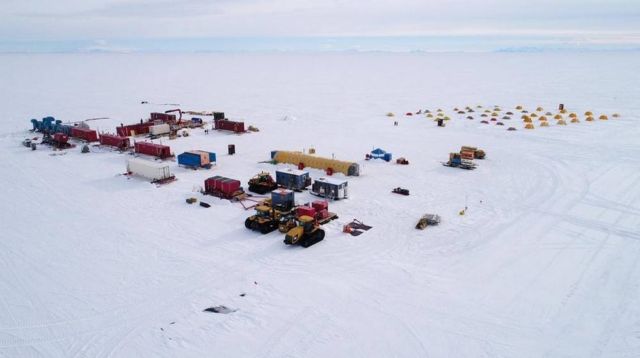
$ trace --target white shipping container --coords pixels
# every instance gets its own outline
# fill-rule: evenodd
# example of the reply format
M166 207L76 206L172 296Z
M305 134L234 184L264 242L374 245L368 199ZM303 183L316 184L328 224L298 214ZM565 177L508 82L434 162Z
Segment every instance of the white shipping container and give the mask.
M159 163L139 158L131 158L127 160L127 171L133 174L152 180L160 180L169 178L172 176L170 170L169 165L164 163Z
M166 134L170 132L170 125L168 124L159 124L150 127L150 134L153 135L159 135Z

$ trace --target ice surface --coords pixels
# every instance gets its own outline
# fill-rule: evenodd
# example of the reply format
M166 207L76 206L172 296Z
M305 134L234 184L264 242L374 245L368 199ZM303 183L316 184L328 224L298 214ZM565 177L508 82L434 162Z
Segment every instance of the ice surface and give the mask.
M1 185L0 294L0 356L73 357L510 357L634 357L640 352L640 55L636 53L488 54L372 54L0 55L0 95L3 112L0 140ZM248 213L238 204L207 197L210 209L185 204L208 176L221 175L246 181L259 171L277 169L265 163L272 149L300 150L312 147L321 155L361 162L362 177L349 178L349 199L329 204L341 218L326 225L327 238L309 249L285 246L278 231L265 236L245 230L243 222ZM170 106L144 105L139 102L180 103L181 109L225 111L230 119L242 119L260 128L260 132L241 135L193 130L188 138L164 140L176 154L193 149L215 151L219 159L214 169L194 171L171 165L178 181L159 188L140 179L123 177L126 155L104 150L82 155L78 146L60 157L42 147L34 153L19 143L29 135L30 119L51 115L66 122L105 116L111 119L87 122L95 129L113 132L116 124L131 123ZM517 114L505 127L481 124L478 111L473 122L451 109L479 104L511 110L518 104L554 110L559 102L576 112L622 113L621 119L524 130ZM488 153L473 172L441 166L460 145L476 145ZM439 108L454 118L441 129L422 115L405 118L404 112ZM409 165L364 160L364 155L379 146L411 161ZM341 233L343 225L356 217L374 228L357 237ZM443 222L420 232L414 226L424 213L439 213ZM206 314L202 310L218 303L239 310L229 315ZM390 193L398 185L412 191L407 198ZM227 144L236 144L237 155L226 156ZM311 201L308 193L297 195L298 202ZM325 174L310 170L314 179Z

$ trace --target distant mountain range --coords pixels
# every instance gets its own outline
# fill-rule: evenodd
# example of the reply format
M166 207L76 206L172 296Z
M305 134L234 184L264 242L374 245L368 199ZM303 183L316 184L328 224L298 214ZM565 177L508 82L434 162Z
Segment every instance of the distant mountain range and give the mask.
M219 52L395 52L400 53L423 52L529 52L564 51L640 51L640 44L635 39L627 40L610 36L605 38L601 37L592 40L585 36L577 37L569 35L493 36L399 36L377 37L241 37L195 38L131 39L89 40L63 40L53 41L31 40L0 40L0 53L196 53Z

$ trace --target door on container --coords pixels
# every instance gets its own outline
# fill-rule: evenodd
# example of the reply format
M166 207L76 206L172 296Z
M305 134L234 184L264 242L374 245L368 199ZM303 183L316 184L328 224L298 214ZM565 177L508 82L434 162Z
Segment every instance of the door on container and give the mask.
M348 196L348 188L345 183L340 186L339 198L347 198Z

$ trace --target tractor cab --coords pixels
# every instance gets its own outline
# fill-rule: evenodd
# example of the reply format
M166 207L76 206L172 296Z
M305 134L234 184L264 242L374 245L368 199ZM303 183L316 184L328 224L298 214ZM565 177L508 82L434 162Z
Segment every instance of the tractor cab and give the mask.
M271 213L271 209L269 206L261 205L256 207L256 216L260 218L269 218L273 215Z
M284 243L288 245L296 245L298 244L305 248L311 246L324 239L325 233L319 226L314 218L310 216L304 215L298 218L299 225L297 227L290 229L285 236Z
M304 232L310 232L313 228L315 225L315 220L312 216L303 215L298 219L300 223L300 226L304 227L303 228Z

